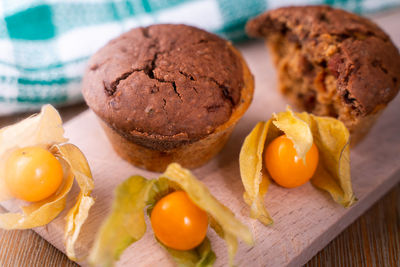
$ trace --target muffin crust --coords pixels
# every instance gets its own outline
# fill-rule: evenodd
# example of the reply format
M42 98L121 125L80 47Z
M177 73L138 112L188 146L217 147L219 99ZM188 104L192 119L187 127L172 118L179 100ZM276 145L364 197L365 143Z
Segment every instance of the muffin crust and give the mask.
M244 85L242 63L230 46L226 41L214 35L193 27L182 25L156 25L144 28L136 28L111 41L91 58L83 83L83 94L86 101L95 113L111 128L127 139L151 149L166 150L201 139L211 133L219 126L228 121L233 111L239 103L242 89Z

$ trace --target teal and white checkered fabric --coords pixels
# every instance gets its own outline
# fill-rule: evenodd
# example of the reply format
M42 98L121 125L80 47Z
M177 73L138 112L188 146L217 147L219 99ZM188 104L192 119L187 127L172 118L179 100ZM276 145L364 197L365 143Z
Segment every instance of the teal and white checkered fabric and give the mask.
M293 4L331 4L360 13L370 12L400 4L400 0L259 0L113 0L1 0L0 5L0 115L36 109L46 102L60 106L81 101L80 84L87 59L110 39L134 27L158 23L183 23L200 27L232 40L244 39L244 25L248 19L270 8Z

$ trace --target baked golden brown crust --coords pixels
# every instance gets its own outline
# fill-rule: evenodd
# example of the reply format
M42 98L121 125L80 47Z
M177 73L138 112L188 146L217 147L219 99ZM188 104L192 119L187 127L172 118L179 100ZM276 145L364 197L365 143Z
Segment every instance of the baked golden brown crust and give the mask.
M154 25L144 28L136 28L113 40L94 55L91 59L83 81L83 94L87 103L102 120L121 135L135 143L157 150L167 150L196 141L207 136L230 118L233 109L238 105L241 89L244 85L242 65L239 59L231 49L229 43L215 35L196 28L184 25Z
M345 11L325 6L303 6L276 9L265 13L248 22L246 29L250 36L266 38L268 45L272 52L277 66L281 91L297 106L315 114L333 116L343 121L352 134L352 143L356 136L363 136L375 120L380 112L398 93L400 86L400 54L389 38L377 25L367 19Z
M131 141L124 136L118 133L107 124L101 120L101 124L115 151L123 158L134 165L152 171L163 172L171 162L177 162L187 168L195 168L204 164L217 154L223 147L226 143L236 124L246 111L252 101L254 86L254 82L253 77L244 61L238 51L232 47L231 48L240 60L243 67L243 74L244 86L241 91L238 105L234 108L232 114L227 122L217 127L214 132L203 138L197 141L166 150L155 150Z
M169 163L176 162L187 168L194 168L202 165L219 152L227 141L234 127L251 103L254 86L253 77L240 53L228 42L215 35L193 27L182 25L154 25L149 27L133 29L112 41L96 53L91 59L83 81L83 94L87 103L100 119L102 125L115 150L120 156L134 165L154 171L164 171Z

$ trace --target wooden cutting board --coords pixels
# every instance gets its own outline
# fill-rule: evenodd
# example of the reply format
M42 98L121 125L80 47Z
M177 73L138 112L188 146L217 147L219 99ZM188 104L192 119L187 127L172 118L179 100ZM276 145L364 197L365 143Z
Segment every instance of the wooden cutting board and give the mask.
M285 189L272 184L265 198L266 206L275 222L273 226L266 227L260 223L247 217L249 211L242 199L243 189L239 174L238 157L241 145L245 137L258 121L269 119L272 112L285 111L286 101L276 92L276 74L262 41L239 46L256 79L256 89L253 103L234 131L229 141L220 154L203 167L194 170L194 174L206 184L217 199L234 211L237 217L251 229L256 240L255 245L251 248L241 242L236 258L237 266L296 266L304 264L394 185L400 181L400 97L397 97L385 111L366 139L351 151L351 166L354 191L359 200L353 207L346 209L333 202L329 195L313 187L309 183L294 189ZM77 246L81 254L87 254L97 229L109 211L115 186L131 175L139 174L149 178L155 178L159 175L133 167L116 155L101 128L94 114L88 110L66 124L66 136L85 153L91 167L95 181L95 189L93 194L97 201L92 209L87 223L83 227ZM146 235L138 242L125 251L117 265L122 266L172 266L172 262L168 255L154 240L150 226ZM59 249L64 252L63 237L65 210L60 216L47 226L34 229L43 237ZM216 266L227 266L227 254L224 242L218 238L213 231L209 230L208 234L217 257ZM377 21L393 36L399 36L400 30L383 18ZM69 197L67 209L71 207L78 193L76 184ZM5 203L5 207L10 210L16 210L10 203ZM399 38L394 41L399 44Z

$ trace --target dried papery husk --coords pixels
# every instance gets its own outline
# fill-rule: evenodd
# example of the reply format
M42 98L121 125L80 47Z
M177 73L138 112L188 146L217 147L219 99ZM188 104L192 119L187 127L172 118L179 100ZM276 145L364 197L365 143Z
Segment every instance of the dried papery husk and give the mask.
M115 190L115 196L112 205L111 211L105 220L96 236L93 247L91 249L88 260L89 264L93 266L113 266L114 262L118 260L125 249L133 243L141 239L145 233L146 227L144 210L152 189L154 182L146 179L140 176L132 176L119 185Z
M44 105L39 113L31 116L15 124L0 129L0 202L13 198L7 187L4 180L4 174L5 162L10 154L16 149L31 146L38 146L47 149L54 144L64 143L68 140L64 136L64 130L62 126L62 121L60 116L56 109L50 105Z
M83 153L73 144L64 144L60 145L53 145L52 151L68 163L80 189L80 191L75 204L69 211L66 217L66 223L64 237L67 256L72 260L78 261L75 251L74 246L79 236L81 228L88 217L90 209L94 204L95 202L91 195L92 191L94 187L94 183L89 165Z
M158 179L148 180L140 176L132 176L117 187L111 213L106 219L97 236L89 258L90 264L94 266L112 266L119 258L124 249L141 238L146 230L144 218L144 210L146 206L149 215L156 202L166 195L177 190L182 190L186 192L191 200L200 208L207 212L210 219L210 224L220 237L224 239L227 243L231 266L233 266L233 259L237 249L239 238L249 244L253 244L252 234L247 227L237 220L232 212L213 197L206 187L192 175L190 171L173 162ZM207 236L200 245L193 249L185 251L174 250L161 244L169 253L178 266L212 266L216 257ZM131 233L129 229L137 229Z
M17 203L27 203L27 205L20 207L22 212L0 214L0 228L7 229L28 229L46 225L58 216L65 209L67 196L71 190L74 180L76 180L81 190L76 203L68 213L66 220L65 236L66 252L67 256L73 260L77 260L74 249L74 245L78 238L81 227L88 217L89 210L94 203L93 199L90 195L94 185L93 180L88 163L83 153L74 145L64 143L68 140L64 136L64 131L61 118L56 109L50 105L44 105L40 113L32 116L13 125L0 129L0 201L8 200L12 200L13 196L8 189L5 180L5 163L10 154L17 149L31 146L41 147L51 152L58 160L61 163L63 171L63 179L62 183L56 192L51 196L41 201L31 203L19 201Z
M23 212L15 212L17 213L9 212L0 214L0 228L8 230L23 229L29 229L46 225L59 215L64 209L66 204L66 197L72 187L74 179L74 176L72 171L68 164L63 160L59 160L63 168L63 181L57 192L48 198L38 202L35 202L26 206L20 207Z
M295 113L289 109L285 112L274 114L272 118L266 122L259 122L245 139L241 149L239 161L241 177L245 189L244 198L245 202L250 206L250 216L257 219L265 225L270 225L272 221L266 209L263 199L270 181L270 177L264 166L264 150L272 140L283 134L293 141L297 154L304 159L306 154L309 150L314 142L319 151L319 161L316 172L311 179L312 184L317 187L328 192L336 202L346 207L351 206L356 200L352 188L350 172L349 141L349 132L342 122L333 118L327 117L319 117L305 112L301 113Z

